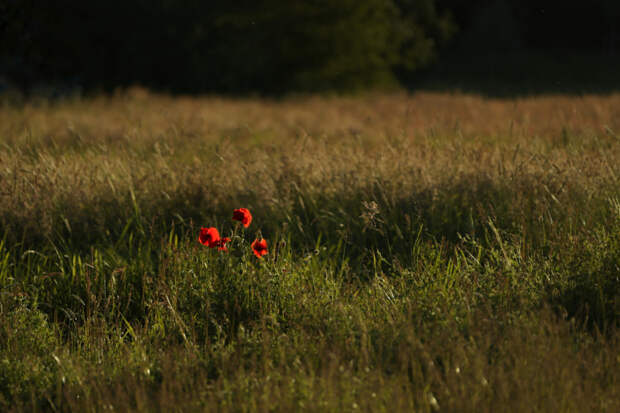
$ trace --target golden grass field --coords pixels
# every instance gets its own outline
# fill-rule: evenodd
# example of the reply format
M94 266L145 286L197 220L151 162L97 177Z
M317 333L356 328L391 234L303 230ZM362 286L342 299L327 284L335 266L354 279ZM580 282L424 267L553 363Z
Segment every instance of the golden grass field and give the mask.
M619 411L620 399L620 95L546 96L500 99L455 93L367 94L352 97L304 96L279 99L165 96L135 88L114 95L0 106L0 409L16 411ZM201 226L214 226L233 238L228 254L205 248L196 241ZM234 208L249 208L255 220L247 230L235 229L230 217ZM259 261L247 247L259 235L268 240L270 253Z

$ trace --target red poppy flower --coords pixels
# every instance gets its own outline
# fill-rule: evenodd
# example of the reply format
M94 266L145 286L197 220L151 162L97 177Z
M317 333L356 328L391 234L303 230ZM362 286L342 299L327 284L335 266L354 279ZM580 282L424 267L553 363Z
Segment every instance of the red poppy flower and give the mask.
M245 228L249 227L250 224L252 220L252 216L247 208L240 208L234 210L232 219L241 222Z
M261 239L260 242L257 238L251 245L254 254L259 258L260 258L268 253L267 247L267 243L265 239Z
M231 241L229 240L232 240L228 237L223 237L225 238L222 238L216 242L218 249L218 250L227 251L226 243Z
M217 229L213 227L207 228L202 227L200 232L198 240L201 244L205 245L211 248L218 246L221 242L219 233Z

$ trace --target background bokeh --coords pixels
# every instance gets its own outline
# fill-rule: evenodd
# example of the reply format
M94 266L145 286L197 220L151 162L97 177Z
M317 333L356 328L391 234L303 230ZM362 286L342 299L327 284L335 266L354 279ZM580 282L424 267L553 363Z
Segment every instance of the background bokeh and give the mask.
M51 85L61 94L68 90L105 91L136 84L168 92L254 94L285 94L293 92L342 91L396 87L470 90L492 94L543 92L599 92L619 89L620 2L611 0L565 2L554 0L512 2L505 0L323 0L292 2L274 0L236 1L111 0L107 2L11 0L0 0L0 87L18 89L29 93Z

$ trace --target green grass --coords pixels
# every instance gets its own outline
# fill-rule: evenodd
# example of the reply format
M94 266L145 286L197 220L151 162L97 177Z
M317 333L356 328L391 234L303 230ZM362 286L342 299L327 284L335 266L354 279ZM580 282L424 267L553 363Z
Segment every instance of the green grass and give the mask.
M169 98L136 91L115 97L3 107L0 112L0 406L3 411L616 411L620 410L620 120L620 96L538 98L501 101L461 95L370 96L355 98L309 98L281 101ZM214 226L233 239L226 254L196 242L201 226ZM248 207L255 218L248 229L237 228L231 220L233 208ZM248 247L259 233L267 239L270 253L259 261Z

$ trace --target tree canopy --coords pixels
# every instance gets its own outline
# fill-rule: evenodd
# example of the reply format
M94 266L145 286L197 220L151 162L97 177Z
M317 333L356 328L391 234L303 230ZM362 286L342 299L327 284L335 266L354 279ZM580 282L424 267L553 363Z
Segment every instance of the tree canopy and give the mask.
M0 0L0 77L25 87L38 82L58 82L105 89L134 84L172 91L248 93L281 93L289 91L346 90L397 84L431 63L441 54L470 53L509 49L552 49L565 48L598 49L614 53L617 47L617 22L620 17L620 2L605 0L571 4L557 0L511 2L504 0L321 0L290 1L274 0L235 1L110 0L103 2L86 2L78 0L57 0L53 2L30 0Z

